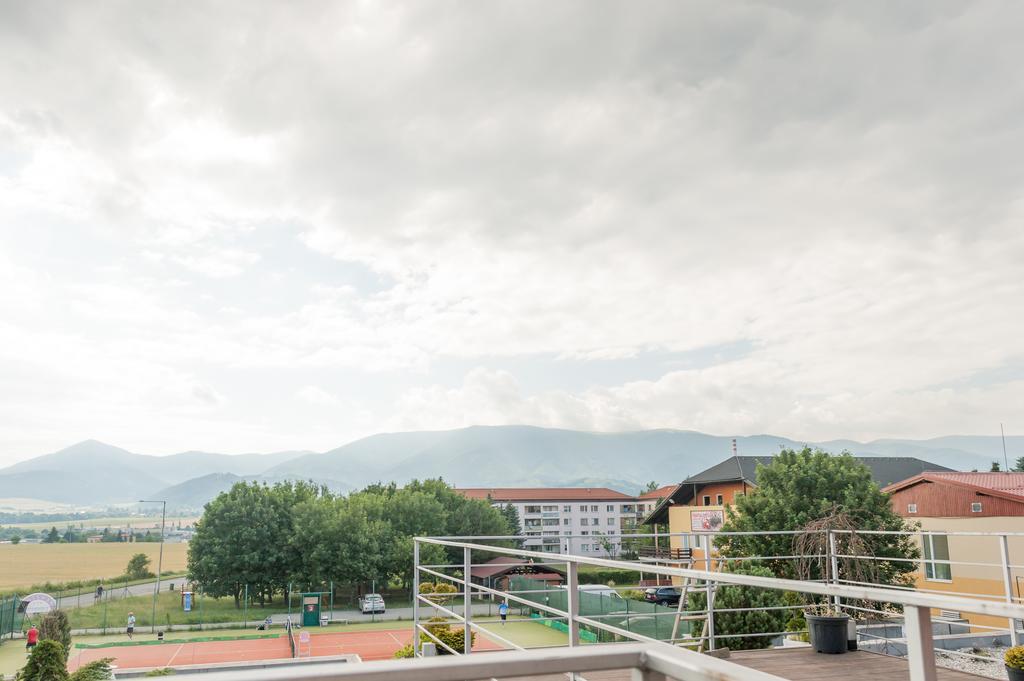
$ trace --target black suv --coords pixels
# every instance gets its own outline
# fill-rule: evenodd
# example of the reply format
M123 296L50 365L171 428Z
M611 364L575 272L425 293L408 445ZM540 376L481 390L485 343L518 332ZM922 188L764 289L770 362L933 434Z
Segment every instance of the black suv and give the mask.
M674 605L678 605L681 596L680 592L676 587L670 586L653 588L647 588L644 593L646 601L656 603L663 606Z

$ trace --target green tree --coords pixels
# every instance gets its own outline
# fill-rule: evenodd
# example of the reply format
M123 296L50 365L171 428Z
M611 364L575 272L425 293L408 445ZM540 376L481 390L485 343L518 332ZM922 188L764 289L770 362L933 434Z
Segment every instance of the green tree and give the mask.
M60 534L54 525L49 531L42 540L42 543L58 543L62 540Z
M646 485L642 492L643 493L647 493L655 491L660 487L657 481L649 481Z
M1019 457L1015 462L1013 470L1016 472L1024 472L1024 457Z
M501 513L510 531L509 535L521 536L522 532L521 521L517 508L514 504L506 504L501 507Z
M21 540L22 539L20 535L12 535L10 539L11 543L15 545L19 544Z
M1000 464L996 461L993 461L991 465L990 472L1000 472L1001 470Z
M48 640L57 642L61 647L65 660L70 650L71 640L71 630L69 620L66 612L62 610L58 609L49 612L44 615L40 621L39 632L40 640Z
M903 531L911 529L892 509L888 495L882 493L866 466L848 453L833 457L824 451L805 448L799 451L784 450L767 465L758 466L757 487L752 493L738 497L734 506L729 508L723 532L747 532L752 534L740 536L720 535L715 541L724 556L784 556L792 554L794 539L791 535L771 535L768 531L801 529L810 522L839 511L845 512L861 530ZM917 559L920 553L908 535L865 535L872 554L878 558ZM905 584L916 567L915 562L879 561L879 578L887 584ZM764 559L762 563L778 577L796 578L794 561L785 559Z
M125 570L125 575L130 579L143 579L155 576L148 568L152 560L144 553L136 553L129 560Z
M715 615L714 613L715 636L732 634L737 636L717 640L716 643L735 650L768 648L774 636L745 636L754 633L783 631L790 614L785 608L784 592L739 585L722 585L717 588L714 597ZM734 574L773 577L772 571L765 567L754 564L743 565L729 564L725 571ZM692 611L703 611L706 607L706 592L702 589L690 592L687 602L687 608ZM690 622L692 636L701 637L705 619L695 619ZM776 608L780 609L736 611L744 608Z
M25 666L16 675L17 681L68 681L69 675L66 666L66 656L60 644L54 640L40 640L38 644L34 647Z

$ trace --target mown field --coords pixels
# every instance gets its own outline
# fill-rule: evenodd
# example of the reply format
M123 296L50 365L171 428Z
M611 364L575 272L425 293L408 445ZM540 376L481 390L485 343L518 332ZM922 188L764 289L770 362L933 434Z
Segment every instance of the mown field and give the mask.
M0 592L18 591L33 585L47 583L62 583L81 580L114 578L122 574L131 556L137 553L146 553L152 560L152 569L155 573L160 545L156 543L108 543L98 544L0 544ZM185 570L188 545L183 543L164 544L163 568L165 572Z

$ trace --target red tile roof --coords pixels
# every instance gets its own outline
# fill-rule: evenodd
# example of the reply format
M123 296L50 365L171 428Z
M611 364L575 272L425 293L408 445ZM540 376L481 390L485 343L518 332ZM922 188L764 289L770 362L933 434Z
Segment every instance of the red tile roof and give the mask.
M677 484L663 486L650 492L647 492L639 496L640 499L661 499L669 496L677 489L678 485Z
M924 481L939 483L943 482L995 493L994 495L1012 499L1024 500L1024 473L1012 472L926 472L916 476L912 477L885 487L882 491L889 492L896 491Z
M454 490L467 497L477 499L485 499L489 497L495 501L563 501L586 500L629 500L635 497L604 487L584 488L571 488L458 488Z

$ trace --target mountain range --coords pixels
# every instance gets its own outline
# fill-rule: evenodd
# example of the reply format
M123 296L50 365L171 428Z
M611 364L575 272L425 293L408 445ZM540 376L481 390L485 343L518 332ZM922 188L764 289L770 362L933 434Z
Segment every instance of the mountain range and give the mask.
M92 439L0 470L0 497L25 497L71 504L97 506L132 502L141 499L166 499L172 508L197 508L242 479L272 482L301 479L316 481L343 493L376 481L405 482L413 478L440 477L457 486L493 487L526 486L606 486L633 493L651 479L662 484L675 483L732 455L732 438L690 431L668 430L602 433L522 426L477 426L455 430L377 434L323 453L303 451L232 455L193 451L165 456L140 455ZM910 456L959 470L988 470L992 461L1003 461L1001 438L985 436L952 436L923 440L882 439L864 443L848 440L805 443L771 434L735 437L739 454L771 455L783 447L816 446L831 452L848 451L859 456ZM1011 462L1024 453L1024 436L1006 438Z

